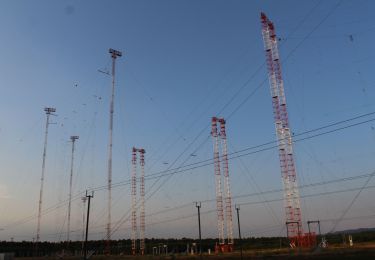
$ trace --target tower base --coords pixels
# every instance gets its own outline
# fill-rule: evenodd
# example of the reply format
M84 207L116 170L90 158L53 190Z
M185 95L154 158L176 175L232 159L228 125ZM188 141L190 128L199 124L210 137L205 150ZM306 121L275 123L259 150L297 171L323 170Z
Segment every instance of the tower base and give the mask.
M316 234L314 233L306 233L298 236L293 237L289 237L289 243L291 248L301 247L302 248L309 248L313 247L317 245L316 238Z
M233 244L217 244L216 242L215 248L215 252L216 254L221 253L233 252Z

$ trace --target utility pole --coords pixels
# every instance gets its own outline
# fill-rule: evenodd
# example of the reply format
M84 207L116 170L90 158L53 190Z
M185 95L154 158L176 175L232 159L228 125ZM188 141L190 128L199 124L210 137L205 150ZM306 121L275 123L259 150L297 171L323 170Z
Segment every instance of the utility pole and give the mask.
M71 209L72 191L73 174L74 156L75 142L78 138L79 140L79 136L71 136L70 138L72 142L72 147L71 164L70 179L69 186L70 184L69 194L68 213L67 232L67 242L69 245L70 237L70 227Z
M235 205L235 208L237 212L238 228L239 235L240 251L241 260L243 259L242 244L242 239L241 235L240 222L239 213L240 207L239 205Z
M308 226L309 234L311 234L310 225L310 224L315 223L317 223L318 224L319 236L321 236L321 234L320 221L318 220L314 220L316 221L307 221Z
M319 220L315 220L313 221L307 221L309 234L309 240L314 240L311 238L316 238L316 235L314 232L313 234L311 233L310 224L314 223L318 224L319 236L320 239L321 237L321 233L320 222ZM318 239L316 239L315 244L317 245L319 244L317 240Z
M110 48L109 53L111 54L112 62L112 91L110 105L110 115L109 134L108 157L108 208L107 231L107 238L106 253L110 255L111 226L111 206L112 194L111 190L112 182L112 140L113 126L114 104L115 77L115 62L117 57L121 57L122 53L119 51Z
M87 244L88 234L89 218L90 209L90 205L91 197L92 199L94 195L93 191L91 195L88 195L87 193L87 189L86 191L86 197L88 200L87 216L86 225L86 231L84 247L84 258L82 259L86 260L87 258Z
M83 254L84 249L85 233L85 209L87 197L86 196L81 198L83 203L83 207L82 224L82 246L81 251L82 249L82 256Z
M201 202L196 202L196 206L198 210L198 217L199 233L199 246L200 254L200 258L202 258L202 246L201 233L201 229L200 214Z
M47 148L48 132L48 128L50 124L50 123L49 119L51 114L52 116L55 111L56 113L56 108L47 107L43 109L46 113L46 125L45 129L44 148L43 153L42 170L41 179L40 194L39 199L38 218L37 227L36 242L36 246L35 248L37 253L38 242L39 243L40 241L40 234L41 216L42 210L43 190L44 182L45 168L46 158Z

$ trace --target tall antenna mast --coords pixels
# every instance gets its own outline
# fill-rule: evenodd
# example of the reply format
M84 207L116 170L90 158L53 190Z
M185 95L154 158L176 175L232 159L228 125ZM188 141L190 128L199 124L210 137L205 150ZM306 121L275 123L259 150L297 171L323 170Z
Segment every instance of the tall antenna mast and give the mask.
M132 246L132 254L135 255L136 253L136 243L137 229L136 208L136 183L137 163L137 149L133 146L132 153L132 169L131 190L131 195L132 205L131 209L132 209L131 217L132 230L131 234Z
M214 250L224 252L229 252L233 251L233 243L234 245L233 233L232 201L230 187L229 172L227 150L227 139L225 127L226 122L224 118L212 117L211 124L212 129L211 134L213 138L214 146L214 166L215 172L216 194L218 224L219 246ZM222 190L221 175L221 164L224 177L224 189L225 195L224 199L225 203L225 214L227 237L227 244L225 243L224 232L224 228L225 224L224 219L224 207ZM219 149L221 143L221 161L220 156ZM218 132L218 122L220 125L220 132Z
M110 254L111 226L111 212L112 190L112 144L113 126L114 104L115 77L115 62L117 57L121 57L122 53L119 51L113 49L109 49L109 53L111 54L112 62L112 91L110 105L110 116L109 133L108 156L108 208L107 231L107 243L106 247L107 254Z
M220 125L220 135L222 147L222 162L224 179L225 201L225 213L227 229L228 247L228 251L233 251L233 245L234 241L233 236L233 228L232 205L232 200L230 188L229 171L227 151L227 139L225 125L226 121L222 118L219 119Z
M219 247L221 251L224 246L225 242L224 237L224 220L223 203L222 188L221 179L220 166L219 147L219 143L217 127L217 119L216 117L212 117L211 125L212 129L211 130L211 134L213 138L214 150L214 159L215 181L216 198L217 214L217 225L218 229Z
M43 108L46 113L46 122L45 135L44 144L43 157L42 166L41 183L39 200L38 219L37 225L36 246L40 240L40 234L41 216L42 208L43 190L44 182L45 168L46 156L47 148L48 132L48 128L50 123L49 121L50 115L56 112L56 108L53 108L49 107L47 108ZM37 245L36 248L37 250Z
M132 254L136 256L137 248L137 212L136 214L137 208L136 206L137 202L136 190L137 168L137 151L140 155L140 159L139 162L141 167L140 180L140 224L140 233L139 237L140 243L139 249L141 255L144 255L145 251L145 187L144 179L145 169L144 171L145 160L144 159L145 149L141 148L137 148L133 147L132 150L132 168L131 191L131 201L132 199L131 215L132 233L131 231L132 249Z
M145 168L144 170L145 162L144 158L145 150L146 149L139 149L140 157L141 174L140 179L140 197L141 202L140 209L140 249L141 255L144 255L145 251Z
M266 56L271 94L275 125L278 142L280 165L284 189L284 199L286 219L287 234L291 247L302 246L310 246L310 235L303 234L299 190L298 191L297 177L293 153L293 145L286 104L281 68L281 64L278 49L278 40L276 36L274 24L270 21L264 13L261 13L262 32Z
M79 140L79 136L71 136L70 138L72 142L72 146L71 163L70 177L69 188L69 198L68 209L68 213L67 232L67 241L69 244L70 238L70 228L71 210L72 191L73 174L74 156L75 146L75 142L78 138Z

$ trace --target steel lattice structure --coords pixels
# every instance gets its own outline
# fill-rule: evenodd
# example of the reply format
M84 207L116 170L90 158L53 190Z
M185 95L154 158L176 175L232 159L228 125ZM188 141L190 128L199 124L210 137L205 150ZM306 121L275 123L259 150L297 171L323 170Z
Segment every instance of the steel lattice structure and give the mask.
M132 230L131 234L132 246L132 254L135 255L137 251L137 246L136 242L137 236L137 192L136 188L137 178L137 152L140 156L140 200L140 236L139 234L140 244L139 251L142 256L145 252L145 186L144 179L145 172L144 167L145 163L144 159L145 149L141 149L133 147L132 152L132 173L131 186L132 208L131 218Z
M217 208L219 245L216 250L221 252L232 251L234 242L233 237L233 228L232 205L232 199L230 190L229 169L228 165L227 146L227 138L226 134L225 125L226 121L222 118L212 117L211 124L211 134L213 138L214 150L214 160L216 200ZM224 199L225 205L225 211L224 208L221 175L221 171L223 171L224 179L224 189L225 195ZM224 218L224 210L225 214L227 237L227 244L225 244L224 227L225 223ZM220 146L222 151L221 158L220 155L219 150ZM220 125L220 132L218 132L218 122Z
M314 234L303 234L301 209L296 170L293 153L293 143L290 129L282 76L280 59L278 49L278 40L275 33L275 29L273 24L264 13L261 13L262 32L265 50L268 72L271 93L274 118L278 143L281 172L283 183L287 233L291 247L300 246L310 246L315 237Z
M70 138L72 142L72 143L71 164L69 184L69 195L68 212L67 231L67 240L66 240L69 244L70 240L70 229L71 211L72 194L73 176L74 157L75 145L75 141L79 139L79 136L71 136Z
M115 81L115 66L117 57L122 57L122 52L115 50L110 48L109 50L112 60L112 87L111 92L110 111L109 132L108 155L108 183L107 187L108 191L108 199L107 203L108 208L107 217L107 230L106 253L110 255L110 243L112 231L111 230L111 216L112 194L112 159L113 137L113 119L114 113Z
M44 183L45 169L46 161L47 149L48 133L48 129L50 122L50 115L52 115L56 112L56 108L47 107L43 109L46 113L46 121L45 134L44 143L43 156L42 167L41 182L39 198L38 207L38 218L37 222L36 243L36 252L38 247L38 242L40 242L40 236L41 220L42 214L43 194Z

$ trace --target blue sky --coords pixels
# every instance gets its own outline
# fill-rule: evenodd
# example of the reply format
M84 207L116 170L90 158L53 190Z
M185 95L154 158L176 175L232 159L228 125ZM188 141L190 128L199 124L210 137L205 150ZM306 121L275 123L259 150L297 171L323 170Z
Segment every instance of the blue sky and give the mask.
M35 236L37 205L39 193L45 119L44 106L55 106L57 111L50 128L45 185L44 209L60 204L42 218L42 240L60 240L65 238L67 207L62 202L67 198L71 145L68 141L71 135L78 135L74 184L74 194L107 184L107 150L109 115L110 78L97 70L110 70L111 63L108 48L120 49L124 55L117 60L114 135L113 182L129 180L131 146L146 148L146 175L212 158L212 144L209 125L211 116L227 117L228 149L232 152L276 140L259 17L263 10L275 24L280 41L283 75L292 131L296 134L375 111L373 70L375 22L371 11L375 9L373 1L271 1L2 1L0 5L0 31L2 36L0 47L0 169L0 239L30 240ZM178 173L171 177L146 181L146 193L153 194L146 202L146 237L197 237L194 201L202 201L202 224L204 238L216 236L215 197L213 165ZM375 143L374 122L364 124L295 143L295 150L299 183L303 185L371 173L374 169ZM282 188L277 150L271 149L230 160L231 189L235 196ZM268 193L263 195L235 198L234 203L240 204L244 236L285 235L283 201L263 202L282 198L282 193ZM323 231L328 232L355 196L358 190L301 198L304 221L321 218ZM374 219L365 217L375 214L370 198L375 194L372 188L363 191L337 228L374 227ZM93 200L92 239L102 239L105 234L106 191L97 191ZM130 186L124 185L114 189L113 210L114 226L130 209ZM301 196L362 187L367 178L300 189ZM72 218L73 240L81 237L82 201L73 201ZM124 221L112 238L128 238L130 222ZM372 119L368 116L348 124ZM367 186L375 185L372 178Z

